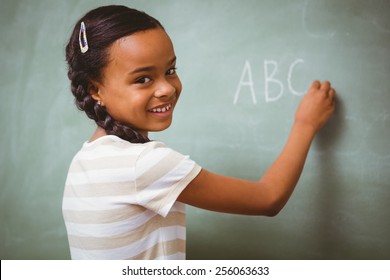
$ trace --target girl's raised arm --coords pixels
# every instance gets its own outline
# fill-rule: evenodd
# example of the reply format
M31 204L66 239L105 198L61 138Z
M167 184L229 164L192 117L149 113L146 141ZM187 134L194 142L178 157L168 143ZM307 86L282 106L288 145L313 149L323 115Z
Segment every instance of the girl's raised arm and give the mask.
M216 174L203 169L198 175L182 192L178 200L184 203L197 207L214 211L241 214L274 216L284 207L296 185L303 169L310 146L315 135L331 116L335 107L335 92L329 82L314 81L301 102L295 116L295 120L286 144L281 153L259 181L254 182Z

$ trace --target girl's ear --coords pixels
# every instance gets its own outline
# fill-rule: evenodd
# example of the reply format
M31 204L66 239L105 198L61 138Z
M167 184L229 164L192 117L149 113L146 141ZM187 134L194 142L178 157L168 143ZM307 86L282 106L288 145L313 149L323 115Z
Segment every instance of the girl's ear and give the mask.
M88 93L90 94L93 99L101 105L103 105L102 97L101 97L99 84L98 83L91 81L93 82L90 82L87 89L88 89Z

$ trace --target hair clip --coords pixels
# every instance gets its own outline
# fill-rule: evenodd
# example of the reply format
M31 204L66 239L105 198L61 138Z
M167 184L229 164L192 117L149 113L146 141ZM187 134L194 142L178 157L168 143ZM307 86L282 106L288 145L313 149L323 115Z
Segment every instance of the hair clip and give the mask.
M81 22L80 30L79 35L79 40L80 48L82 53L86 53L87 52L89 47L88 46L87 36L86 32L86 28L84 22Z

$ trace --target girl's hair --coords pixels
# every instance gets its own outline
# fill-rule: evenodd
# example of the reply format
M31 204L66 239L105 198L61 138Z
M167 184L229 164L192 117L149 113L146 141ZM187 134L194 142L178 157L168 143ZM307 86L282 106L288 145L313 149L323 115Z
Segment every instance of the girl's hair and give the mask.
M110 116L104 107L100 105L93 99L89 93L88 88L92 80L97 81L102 81L102 69L109 63L109 47L118 39L132 34L136 32L157 28L163 28L159 21L143 12L123 6L112 5L97 8L84 15L76 24L66 48L66 58L68 65L68 77L71 82L71 90L75 98L76 106L83 111L110 135L115 135L125 140L135 143L144 143L149 141L149 139L131 127L115 120ZM88 50L83 53L80 46L79 37L82 21L85 25Z

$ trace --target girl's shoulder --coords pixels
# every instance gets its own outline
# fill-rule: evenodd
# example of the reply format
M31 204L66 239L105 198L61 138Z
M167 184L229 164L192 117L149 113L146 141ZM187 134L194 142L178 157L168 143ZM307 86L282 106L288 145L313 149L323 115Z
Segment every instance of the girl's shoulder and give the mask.
M124 148L133 147L131 148L138 147L161 146L165 146L164 142L158 141L151 141L144 143L132 143L128 141L124 140L117 136L113 135L104 135L95 140L86 142L83 144L83 148L95 148L99 146L111 146L115 147Z
M145 143L140 144L136 143L131 143L118 137L114 135L105 135L93 141L89 142L85 142L78 153L78 156L85 155L89 154L97 156L101 155L102 156L127 155L131 155L133 156L142 154L147 153L154 150L165 149L169 149L163 142L157 141L152 141Z

